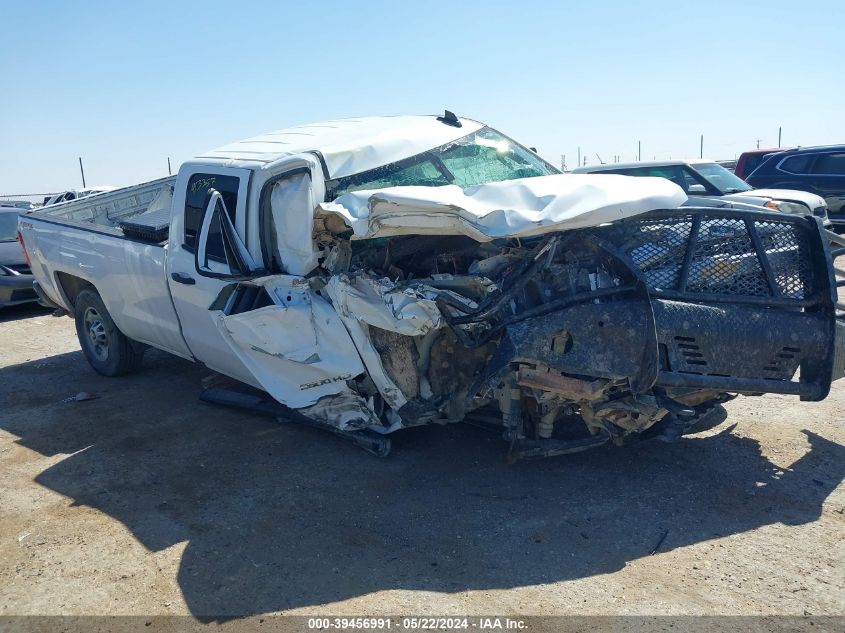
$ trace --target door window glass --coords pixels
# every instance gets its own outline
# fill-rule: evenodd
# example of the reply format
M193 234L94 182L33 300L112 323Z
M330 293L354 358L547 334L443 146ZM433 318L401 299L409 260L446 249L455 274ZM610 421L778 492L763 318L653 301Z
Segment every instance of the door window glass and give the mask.
M632 168L625 168L601 173L615 173L623 175L642 177L655 177L664 178L673 182L687 192L690 184L699 184L692 177L685 174L683 169L679 166L667 165L669 166L651 166Z
M782 171L795 174L804 174L808 173L808 168L814 155L808 154L791 156L784 160L779 167Z
M185 210L185 222L184 249L194 252L197 236L202 220L202 216L210 199L210 190L217 190L221 194L232 223L235 224L235 219L240 181L239 177L215 174L195 174L189 179L187 188ZM209 234L208 253L215 258L223 256L222 236L218 230Z
M764 157L765 155L759 154L761 155L750 155L746 158L745 165L745 170L747 174L749 174L754 171Z
M683 184L677 183L681 186L685 193L690 194L691 192L691 187L696 186L696 188L693 192L697 191L699 194L703 194L707 193L706 188L701 182L697 180L689 170L685 169L682 170Z
M721 194L727 194L738 193L751 190L751 188L748 184L733 173L717 163L697 163L687 169L695 171L695 175L707 181L707 183Z
M837 175L841 176L845 175L845 153L830 153L819 155L813 169L813 173L829 175Z

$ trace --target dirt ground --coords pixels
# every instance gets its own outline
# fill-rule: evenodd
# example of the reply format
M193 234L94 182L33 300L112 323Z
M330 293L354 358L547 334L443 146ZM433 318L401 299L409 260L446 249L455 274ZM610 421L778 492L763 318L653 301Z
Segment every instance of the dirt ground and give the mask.
M327 434L201 403L198 398L205 369L155 351L148 352L140 374L112 380L93 373L79 351L72 322L31 306L0 311L0 614L181 614L231 616L276 613L325 614L843 614L845 590L845 381L840 381L824 403L802 403L790 397L739 398L727 405L727 419L716 427L670 444L649 443L625 449L609 448L562 458L507 465L502 440L478 428L460 425L409 430L395 436L393 454L381 461ZM83 390L99 397L86 402L62 402Z

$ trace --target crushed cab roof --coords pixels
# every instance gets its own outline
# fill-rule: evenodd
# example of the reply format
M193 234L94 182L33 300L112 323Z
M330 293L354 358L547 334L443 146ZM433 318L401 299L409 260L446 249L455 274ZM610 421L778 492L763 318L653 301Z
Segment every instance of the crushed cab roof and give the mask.
M204 162L214 162L263 168L285 157L311 152L319 152L330 179L356 174L418 154L468 135L484 126L479 122L459 117L460 127L439 121L436 115L413 116L366 117L331 120L288 128L256 136L206 152L195 159Z

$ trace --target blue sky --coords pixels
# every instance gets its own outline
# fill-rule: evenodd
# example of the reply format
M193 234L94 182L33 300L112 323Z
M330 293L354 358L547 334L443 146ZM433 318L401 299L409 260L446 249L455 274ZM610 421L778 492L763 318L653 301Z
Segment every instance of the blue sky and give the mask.
M699 155L699 134L705 135L705 156L730 159L748 147L777 145L778 125L783 127L783 144L845 143L844 2L831 1L589 2L472 1L380 2L355 1L287 2L79 2L0 0L3 40L0 56L0 194L53 191L80 186L77 156L83 156L88 184L124 185L166 175L168 155L175 166L201 151L261 132L329 118L368 115L441 112L445 108L488 123L530 146L557 165L563 153L572 168L579 145L590 164L619 156L634 161L638 139L642 141L644 159Z

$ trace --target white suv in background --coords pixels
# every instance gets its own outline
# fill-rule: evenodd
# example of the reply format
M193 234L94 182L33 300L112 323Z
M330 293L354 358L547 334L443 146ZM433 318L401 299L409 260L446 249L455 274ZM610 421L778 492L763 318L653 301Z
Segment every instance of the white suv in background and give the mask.
M782 189L756 189L714 161L701 159L697 160L675 160L609 164L589 166L576 169L571 173L601 173L665 178L679 185L690 198L689 204L696 206L713 206L714 199L725 203L714 206L734 206L734 203L748 204L786 213L801 215L811 214L823 218L825 224L829 224L826 201L820 196L800 190Z

